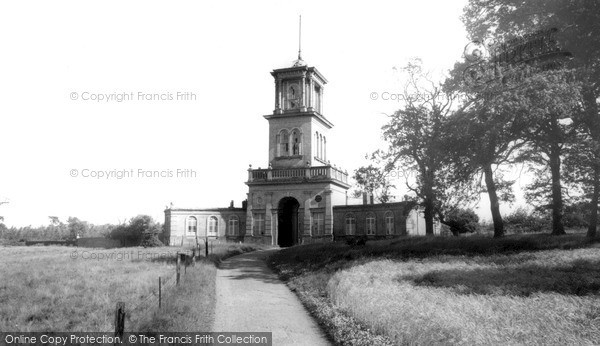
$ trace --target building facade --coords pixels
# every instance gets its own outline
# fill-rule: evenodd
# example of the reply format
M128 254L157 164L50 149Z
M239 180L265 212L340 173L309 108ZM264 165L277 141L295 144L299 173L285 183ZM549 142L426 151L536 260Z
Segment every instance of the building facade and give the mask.
M264 116L269 126L268 164L266 168L249 168L247 184L249 190L243 208L233 208L233 201L229 208L195 209L166 208L165 213L165 237L170 245L194 244L201 239L215 239L261 243L285 247L294 245L329 241L362 235L372 239L386 238L407 235L406 221L409 211L405 202L381 204L348 205L348 172L330 163L327 150L333 124L323 115L324 88L328 80L315 68L307 66L299 56L292 66L272 71L275 89L273 112Z

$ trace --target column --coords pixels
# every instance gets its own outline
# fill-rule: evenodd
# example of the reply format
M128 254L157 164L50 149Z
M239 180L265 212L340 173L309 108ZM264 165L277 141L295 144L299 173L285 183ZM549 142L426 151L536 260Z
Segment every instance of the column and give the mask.
M301 88L300 88L302 91L301 100L302 102L301 107L301 111L306 111L307 104L306 103L306 83L305 78L306 80L306 73L301 79Z

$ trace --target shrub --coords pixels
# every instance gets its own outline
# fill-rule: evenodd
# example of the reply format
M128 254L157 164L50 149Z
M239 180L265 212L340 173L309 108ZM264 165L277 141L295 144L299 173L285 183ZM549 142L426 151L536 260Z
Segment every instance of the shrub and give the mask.
M507 230L517 233L540 232L549 227L550 221L547 215L533 212L528 212L523 207L519 207L510 214L505 216L504 220Z
M148 239L149 243L156 244L160 243L161 245L156 246L162 246L162 244L158 238L158 234L160 231L160 227L149 215L138 215L130 220L128 224L119 225L112 230L109 237L112 239L120 240L123 246L140 246L145 239L144 233L148 233L153 235L150 237L155 237L156 241Z
M457 236L461 233L472 233L477 231L479 227L479 218L477 214L471 209L463 209L459 208L451 211L446 215L444 222L450 229L453 235Z
M161 247L165 245L161 242L161 241L158 236L160 234L157 232L148 231L143 233L143 237L142 239L141 246L146 247Z
M347 244L351 246L362 246L366 245L367 240L367 236L366 235L363 235L359 236L353 236L349 238L347 238L346 243Z

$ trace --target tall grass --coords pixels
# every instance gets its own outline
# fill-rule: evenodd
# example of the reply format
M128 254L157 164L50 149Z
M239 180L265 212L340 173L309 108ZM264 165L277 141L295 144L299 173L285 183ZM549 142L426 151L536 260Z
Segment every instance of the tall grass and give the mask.
M458 238L408 238L392 241L372 242L363 247L351 247L341 243L311 245L282 250L270 259L271 264L283 276L340 345L381 345L396 344L439 345L454 344L463 345L568 344L573 345L598 344L600 337L600 253L598 244L580 235L553 237L543 235L510 236L502 240L480 237Z
M598 298L600 283L599 252L596 248L564 252L560 250L548 251L516 259L497 258L505 264L492 263L494 259L477 257L466 260L447 256L420 261L398 261L386 260L374 261L338 272L328 281L327 291L334 304L370 327L377 333L387 335L398 344L442 345L446 344L479 345L533 344L556 345L575 345L596 344L600 339L600 302Z
M50 246L35 246L31 247L0 247L0 278L0 331L98 331L105 332L113 330L114 311L117 300L126 302L126 308L130 309L151 297L158 287L158 276L169 277L175 272L174 261L156 260L162 258L176 258L172 249L164 248L157 249L125 248L106 250L73 248ZM154 305L148 304L140 306L127 322L127 325L136 327L139 319L150 312Z
M184 249L170 247L142 248L93 249L53 246L12 247L0 247L0 331L109 332L114 330L114 313L117 300L126 302L126 331L179 331L209 329L212 324L215 297L216 263L226 257L243 252L255 250L253 246L220 243L213 246L213 251L208 259L203 259L194 267L182 269L182 284L174 288L176 253ZM164 291L164 309L158 311L158 277L165 279Z

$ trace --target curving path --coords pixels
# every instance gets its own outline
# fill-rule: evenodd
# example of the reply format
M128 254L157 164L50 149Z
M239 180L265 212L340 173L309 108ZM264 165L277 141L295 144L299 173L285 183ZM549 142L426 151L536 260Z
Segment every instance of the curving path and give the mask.
M330 345L324 334L316 323L304 308L299 300L277 276L267 267L265 260L274 250L252 252L236 256L226 260L217 271L216 290L216 304L215 319L213 330L219 332L273 332L273 345Z

